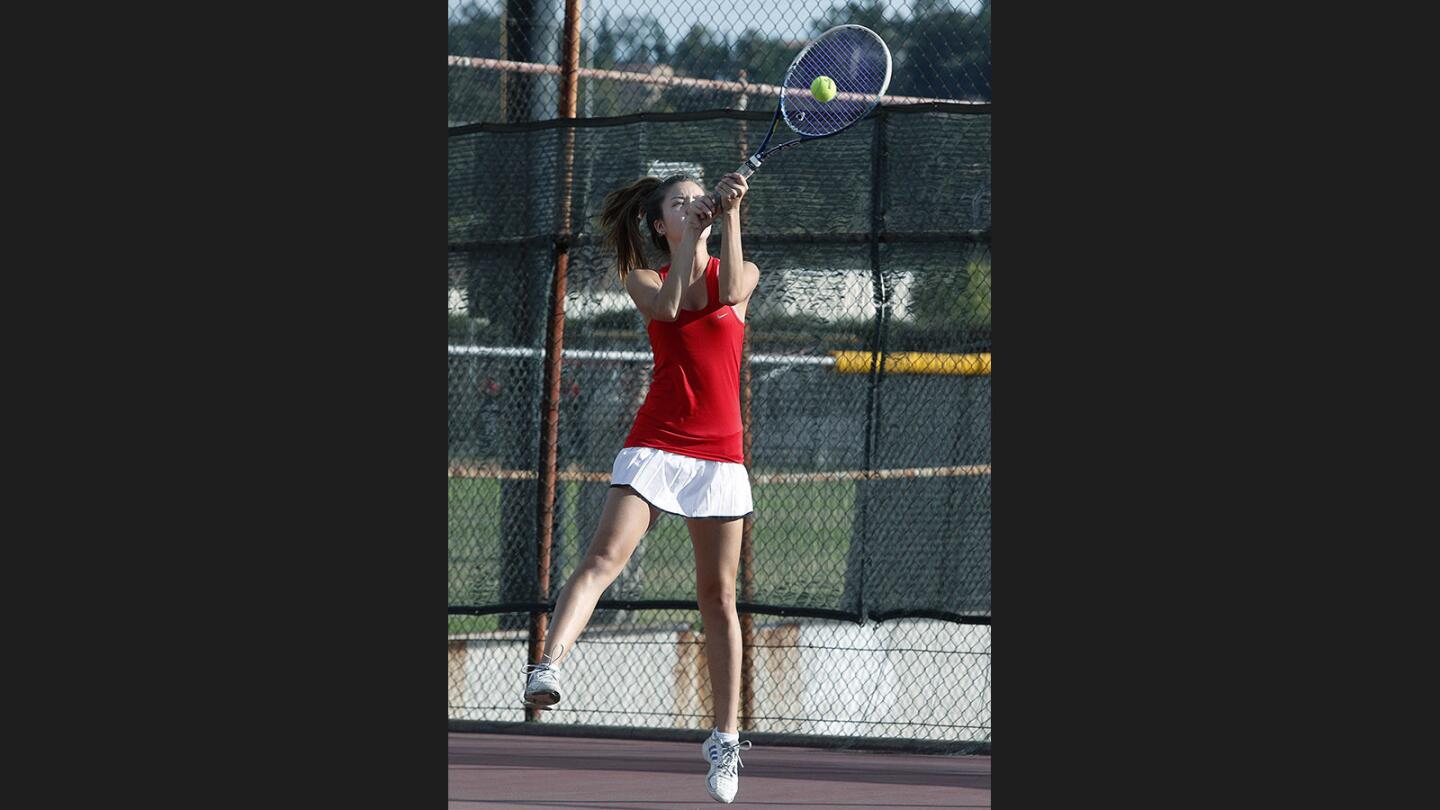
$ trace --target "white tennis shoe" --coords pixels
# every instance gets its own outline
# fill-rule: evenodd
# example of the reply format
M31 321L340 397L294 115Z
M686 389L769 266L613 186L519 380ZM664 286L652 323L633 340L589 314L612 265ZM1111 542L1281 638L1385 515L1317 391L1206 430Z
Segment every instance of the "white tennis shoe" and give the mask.
M560 701L561 695L559 671L546 662L539 664L527 664L524 668L527 678L522 700L523 705L530 708L549 709ZM565 654L563 645L559 657L555 658L556 663Z
M522 702L526 707L548 709L559 702L561 697L559 672L547 665L539 664L535 665L526 665L524 670L528 674Z
M702 746L702 751L710 767L707 777L707 789L712 799L724 803L732 803L738 791L738 770L743 764L740 758L740 750L751 747L751 741L747 740L732 743L719 740L712 734Z

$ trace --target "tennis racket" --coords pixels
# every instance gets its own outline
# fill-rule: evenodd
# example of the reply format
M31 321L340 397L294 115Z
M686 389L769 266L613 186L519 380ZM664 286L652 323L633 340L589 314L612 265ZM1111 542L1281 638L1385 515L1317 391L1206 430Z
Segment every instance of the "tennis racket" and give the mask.
M747 179L772 155L795 145L839 134L862 119L877 106L888 88L892 65L890 52L882 39L873 31L860 25L844 24L827 30L801 50L788 68L770 129L759 147L736 171ZM812 94L811 85L820 76L828 76L835 84L834 98L822 102ZM769 145L781 118L798 137L774 146ZM719 209L718 193L712 191L708 198Z

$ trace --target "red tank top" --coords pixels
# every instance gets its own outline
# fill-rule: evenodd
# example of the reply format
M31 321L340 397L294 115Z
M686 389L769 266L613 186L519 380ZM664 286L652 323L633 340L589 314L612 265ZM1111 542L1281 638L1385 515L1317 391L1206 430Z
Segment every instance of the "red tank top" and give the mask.
M652 384L625 443L624 447L652 447L695 458L736 463L744 463L739 397L739 373L744 325L730 306L721 304L718 288L718 257L711 257L705 272L707 303L700 311L681 309L676 320L668 322L652 319L647 329L655 362ZM657 271L663 281L669 270L668 264Z

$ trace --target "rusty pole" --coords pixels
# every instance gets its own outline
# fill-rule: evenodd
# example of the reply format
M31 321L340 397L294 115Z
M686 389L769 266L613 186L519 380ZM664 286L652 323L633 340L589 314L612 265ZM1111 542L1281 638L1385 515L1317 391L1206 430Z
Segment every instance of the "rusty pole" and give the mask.
M547 327L542 432L540 445L537 570L537 588L539 601L548 603L557 473L558 414L564 338L564 306L567 278L573 180L574 128L561 129L563 158L559 191L560 223L554 246L554 271L550 296L550 312ZM562 45L562 73L558 117L564 119L575 118L578 83L580 0L567 0ZM541 660L548 628L548 613L543 610L532 611L529 632L529 661L536 664ZM537 722L541 713L540 709L526 708L527 722Z

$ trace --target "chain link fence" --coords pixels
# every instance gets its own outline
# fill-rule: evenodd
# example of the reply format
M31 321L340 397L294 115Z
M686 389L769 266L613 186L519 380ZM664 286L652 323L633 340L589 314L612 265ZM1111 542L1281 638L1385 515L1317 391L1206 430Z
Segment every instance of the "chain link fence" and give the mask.
M983 750L990 740L990 627L921 620L899 620L869 625L821 619L785 619L755 615L745 639L743 669L754 674L745 681L740 721L743 731L818 736L954 741L963 750ZM709 730L714 724L714 707L699 611L676 610L647 611L645 622L590 625L564 663L566 698L545 722L624 727ZM480 630L483 617L462 617L449 642L450 718L457 723L517 720L522 678L516 677L527 646L524 631Z
M759 4L742 0L724 0L683 8L633 0L582 0L579 23L581 77L576 105L578 117L604 117L647 112L741 108L758 103L752 94L683 83L684 79L779 84L785 70L807 39L839 23L857 23L875 30L889 45L895 62L890 98L990 101L990 0L871 0L864 2L825 0L785 0ZM451 0L449 24L450 86L449 124L542 120L557 117L560 103L560 66L565 9L564 0Z
M749 308L741 394L757 513L747 524L737 605L747 616L749 659L744 729L989 741L990 378L989 115L956 108L948 111L885 110L843 136L796 149L755 176L741 214L746 256L763 269ZM642 323L593 230L603 192L641 176L685 169L707 185L737 162L737 147L768 114L729 111L616 120L475 126L453 131L450 141L450 499L452 718L513 718L531 611L548 611L594 535L608 485L610 465L647 390L651 359ZM619 683L649 683L653 695L628 699L594 690L566 721L689 727L707 711L686 694L708 694L705 670L688 666L704 636L694 606L694 555L682 519L662 516L602 599L566 668ZM540 435L548 300L561 242L568 256L548 588L537 594ZM873 674L867 688L922 672L948 707L901 691L857 709L824 671ZM568 176L575 226L563 231L554 196ZM787 677L809 684L799 695L763 685Z
M810 735L947 741L988 747L990 739L990 123L987 105L940 104L929 107L883 107L846 134L789 151L755 175L741 211L745 257L762 269L747 314L740 401L756 511L746 522L737 592L743 638L741 730ZM555 75L455 63L453 56L555 65L563 5L479 4L451 5L451 124L449 164L450 720L511 721L521 718L522 665L534 655L538 616L550 610L597 529L613 460L647 391L652 361L645 328L599 241L595 218L604 194L643 175L693 174L706 188L744 159L770 123L770 102L747 109L745 92L580 76L578 120L556 121ZM802 39L837 22L861 22L884 35L898 58L891 91L970 101L989 99L988 3L887 3L841 6L817 2L766 6L737 34L723 27L746 7L735 2L693 12L676 38L670 13L594 3L584 6L581 66L670 71L680 77L735 78L742 68L780 76ZM569 695L545 722L650 728L709 728L713 719L691 544L683 519L663 515L603 597L565 665ZM544 442L551 288L559 276L565 286L552 500ZM706 56L683 36L711 22L716 50ZM916 61L936 38L925 31L940 31L954 60ZM516 26L512 15L522 13L556 25ZM549 49L505 49L523 35ZM718 224L708 250L719 255Z

